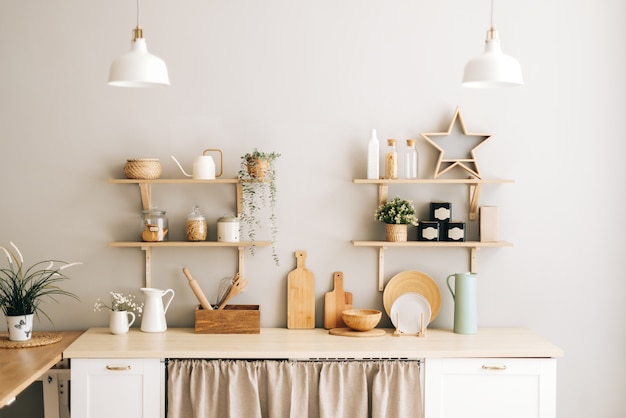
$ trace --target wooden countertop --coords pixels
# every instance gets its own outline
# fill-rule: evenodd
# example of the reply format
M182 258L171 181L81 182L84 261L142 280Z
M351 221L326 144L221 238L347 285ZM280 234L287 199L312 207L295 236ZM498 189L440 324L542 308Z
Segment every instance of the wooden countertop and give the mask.
M473 335L454 334L451 330L428 329L425 337L408 336L394 337L390 328L383 337L350 337L330 335L326 329L300 330L291 330L283 328L262 328L260 334L195 334L193 328L174 328L162 333L144 333L135 328L125 335L112 335L107 328L95 328L87 331L64 351L65 358L150 358L267 359L406 358L477 357L546 358L563 357L563 351L540 336L526 329L514 328L486 328Z
M62 338L59 342L43 346L28 348L0 348L0 409L38 378L52 367L63 358L63 351L81 335L83 331L61 331Z

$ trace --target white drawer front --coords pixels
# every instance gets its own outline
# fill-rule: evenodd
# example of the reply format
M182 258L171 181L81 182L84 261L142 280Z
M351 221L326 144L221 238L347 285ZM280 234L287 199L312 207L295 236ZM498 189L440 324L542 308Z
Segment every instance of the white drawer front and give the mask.
M473 359L427 359L425 366L425 406L426 418L466 418L470 417L491 418L554 418L556 401L556 360L546 359L471 358Z

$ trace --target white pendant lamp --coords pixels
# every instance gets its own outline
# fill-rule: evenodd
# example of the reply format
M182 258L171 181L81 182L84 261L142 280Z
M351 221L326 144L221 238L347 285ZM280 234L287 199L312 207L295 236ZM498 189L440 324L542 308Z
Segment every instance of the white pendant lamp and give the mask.
M485 51L479 56L468 61L465 67L462 83L462 87L479 88L510 87L524 85L520 63L516 59L502 52L500 42L497 31L493 28L493 0L491 1L491 27L487 32L487 37L485 43Z
M133 32L133 37L130 51L122 55L113 61L110 68L108 85L120 87L149 87L168 86L170 85L168 73L166 65L164 61L148 52L146 42L143 36L141 27L139 25L139 1L137 0L137 25Z

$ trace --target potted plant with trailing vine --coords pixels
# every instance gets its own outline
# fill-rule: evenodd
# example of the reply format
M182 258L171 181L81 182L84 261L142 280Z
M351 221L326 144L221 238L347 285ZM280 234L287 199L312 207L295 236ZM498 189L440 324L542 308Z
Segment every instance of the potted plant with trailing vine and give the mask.
M258 230L263 228L262 209L270 210L268 216L270 236L271 234L272 257L276 265L280 265L275 246L278 232L276 221L275 207L277 199L277 195L275 161L281 154L274 152L261 152L255 148L253 152L247 153L241 157L240 168L238 175L241 184L242 194L242 200L241 205L242 211L239 215L242 222L241 229L246 225L248 238L253 243L249 250L254 256Z
M25 267L23 257L17 246L11 242L11 248L0 247L6 256L8 263L7 267L0 268L0 307L6 318L10 341L26 341L31 339L33 315L41 313L51 322L50 318L42 309L40 305L43 298L47 297L56 301L55 296L67 296L79 300L76 295L62 289L57 285L62 281L70 278L64 274L63 270L80 263L69 263L57 260L46 260L38 262L29 267Z
M415 210L412 204L409 200L401 199L400 197L396 197L391 200L381 203L375 213L375 219L386 224L386 241L407 241L407 233L408 225L417 225L418 220L415 214Z

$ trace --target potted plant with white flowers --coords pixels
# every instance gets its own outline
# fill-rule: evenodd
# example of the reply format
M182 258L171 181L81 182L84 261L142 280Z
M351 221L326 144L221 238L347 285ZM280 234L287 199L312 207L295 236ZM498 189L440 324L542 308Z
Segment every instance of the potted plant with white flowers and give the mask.
M100 299L97 299L94 305L94 311L100 311L105 309L110 311L109 320L109 328L111 333L117 335L127 333L130 327L135 321L137 317L140 317L143 311L143 303L137 303L135 296L130 294L126 295L115 292L110 292L111 300L110 304L107 304Z
M51 322L50 318L42 309L40 305L42 299L46 297L56 300L54 296L67 296L79 300L75 294L62 289L58 286L61 281L69 279L62 271L78 263L69 263L57 260L47 260L38 262L29 267L25 267L23 257L17 246L11 242L11 248L0 247L9 262L7 267L0 268L0 308L6 317L10 341L26 341L32 338L33 315L41 313Z
M407 233L408 225L417 225L418 220L415 214L416 213L411 201L396 197L391 200L381 203L375 212L375 219L386 224L386 241L407 241Z
M275 264L280 265L275 246L278 230L276 222L275 206L277 199L277 194L275 161L281 154L274 152L261 152L255 148L253 152L242 156L238 177L240 181L242 194L241 199L242 211L239 215L243 225L247 227L247 234L252 244L249 251L254 255L257 230L262 228L263 224L260 211L265 208L269 209L268 222L271 236L272 254Z

